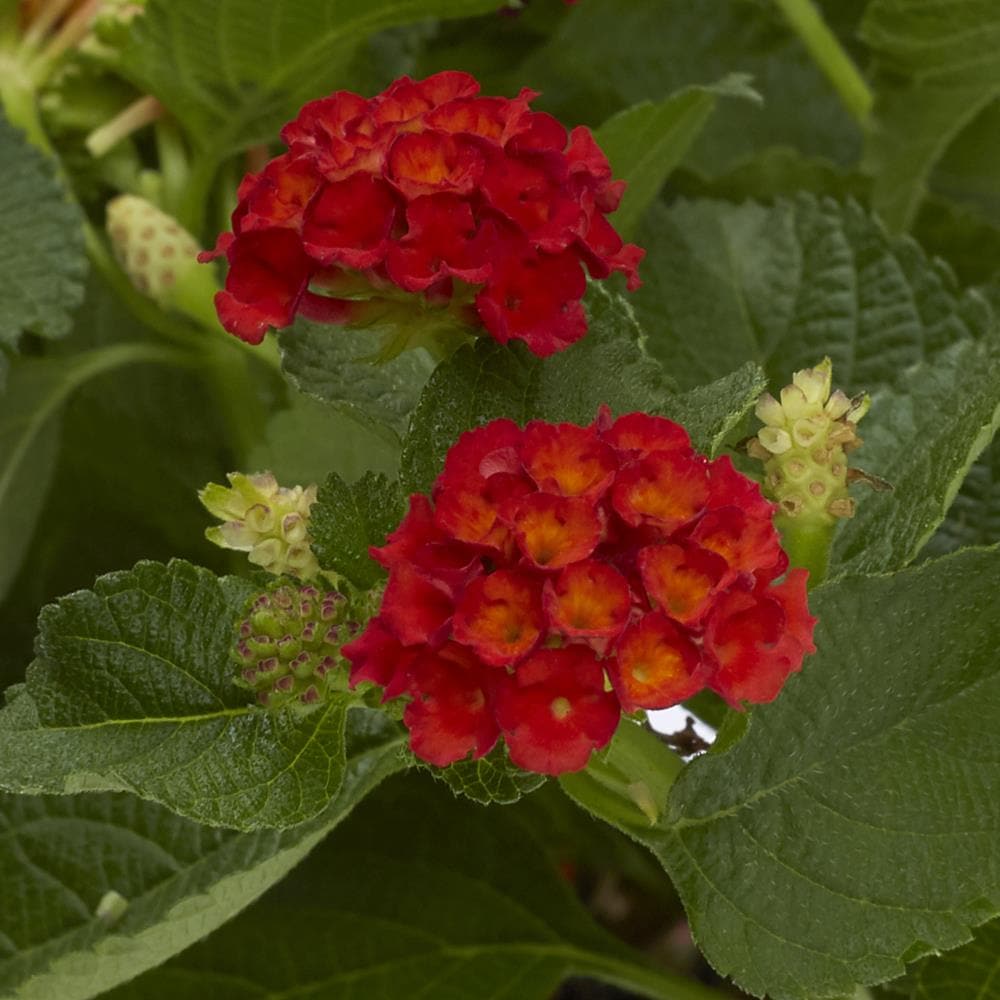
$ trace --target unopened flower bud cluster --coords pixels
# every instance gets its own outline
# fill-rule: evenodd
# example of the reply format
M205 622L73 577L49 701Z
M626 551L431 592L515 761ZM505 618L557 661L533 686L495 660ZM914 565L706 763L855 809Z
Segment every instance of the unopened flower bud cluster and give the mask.
M322 704L330 692L347 689L347 675L339 648L359 631L359 623L348 620L347 601L337 591L322 591L311 585L299 587L282 585L256 597L249 607L247 617L237 624L232 658L237 668L237 683L256 692L259 703L270 710L288 707L300 712L307 712Z
M322 572L310 546L309 515L317 494L316 485L282 487L270 472L251 475L232 473L228 475L231 488L211 483L198 493L202 504L225 523L206 529L206 538L221 547L246 552L251 562L276 575L291 575L307 582Z
M854 503L847 490L848 476L847 455L863 443L857 433L857 423L869 409L870 400L867 394L850 399L840 390L831 392L832 364L828 357L814 367L796 372L790 385L781 390L780 401L765 392L758 402L755 413L765 425L748 444L749 455L765 462L765 493L777 502L782 516L794 519L804 518L832 525L839 518L853 517Z

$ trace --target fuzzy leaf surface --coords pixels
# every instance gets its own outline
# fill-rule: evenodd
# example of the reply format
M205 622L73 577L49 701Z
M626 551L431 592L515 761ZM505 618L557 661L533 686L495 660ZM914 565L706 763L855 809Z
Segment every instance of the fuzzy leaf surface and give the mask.
M369 547L383 545L386 537L399 523L405 512L404 498L397 483L390 481L383 475L369 472L356 482L350 485L334 472L328 477L320 490L310 515L310 528L313 538L313 549L322 567L341 573L360 589L368 589L385 577L385 571L368 553Z
M403 765L398 728L377 712L351 712L348 729L348 751L344 782L336 798L316 818L285 831L265 830L247 833L201 826L158 805L123 794L103 793L53 797L0 795L0 866L5 902L0 918L0 997L22 1000L87 1000L163 962L236 915L302 860L382 779ZM127 900L127 908L117 922L97 918L96 910L105 893L114 891Z
M624 827L657 854L683 896L696 940L712 964L749 993L785 1000L849 995L857 984L877 983L901 975L908 960L965 943L972 928L1000 913L1000 750L994 737L1000 722L1000 673L995 652L1000 636L995 607L1000 578L1000 550L993 548L966 551L889 576L845 579L821 586L810 595L818 649L773 703L753 709L745 735L722 752L709 752L688 765L671 788L666 814L654 828Z
M29 668L25 687L0 714L1 788L12 792L69 794L82 791L128 790L200 822L247 830L295 825L320 813L335 795L343 778L346 699L334 699L301 720L290 713L269 713L249 703L249 695L232 682L235 671L228 658L233 627L257 587L240 578L218 579L208 572L177 560L167 565L149 562L98 579L92 591L79 591L42 610L36 662Z
M455 1000L489 997L507 1000L547 1000L567 974L580 974L605 979L649 997L679 1000L711 1000L719 995L688 980L657 972L595 925L547 859L544 844L512 808L488 810L454 798L448 790L426 780L393 783L365 802L302 868L253 909L177 959L116 991L108 1000L195 1000L210 982L215 1000L274 1000L291 992L302 1000L336 997L346 1000L391 1000L403 996ZM404 836L399 829L400 816L408 817Z
M0 345L15 346L21 333L27 331L46 338L64 337L71 328L71 313L83 300L83 282L87 269L82 227L83 217L56 176L53 162L28 143L26 137L0 113L0 174L5 179L0 189Z
M913 559L946 518L946 514L977 457L990 443L1000 425L1000 340L994 336L977 341L966 338L905 372L897 385L877 393L861 426L864 445L857 457L858 465L894 485L891 493L856 489L857 511L854 517L842 523L835 540L833 560L837 574L885 572L901 567ZM982 497L986 506L971 508L980 524L990 521L989 495ZM967 494L955 516L971 512ZM995 541L998 536L969 539L980 542Z
M430 357L424 350L405 350L389 361L376 363L372 360L379 350L379 338L371 329L349 330L300 320L294 328L280 334L283 368L290 379L301 391L326 403L365 426L391 446L398 446L399 435L405 432L409 417L434 366Z
M598 285L591 284L586 300L590 329L580 341L549 359L539 359L518 344L503 346L491 340L480 339L474 347L463 347L435 370L414 413L401 462L404 490L427 492L442 467L445 454L463 431L504 416L523 424L532 419L590 424L601 404L606 404L616 413L660 409L672 387L655 360L645 352L645 339L627 302Z
M645 285L632 297L637 316L649 335L649 349L685 389L728 374L736 364L751 360L763 365L775 388L788 383L792 372L831 356L836 384L851 393L895 383L904 370L960 338L981 335L994 324L993 310L977 292L961 292L947 266L929 259L909 237L890 238L880 225L856 204L802 195L767 206L752 202L736 205L708 200L678 202L669 208L656 205L647 217L638 240L650 251L644 265Z
M885 71L875 110L877 126L871 130L866 159L875 178L872 204L892 229L905 229L911 222L927 190L930 173L960 132L1000 95L1000 10L988 0L875 0L867 7L860 34L876 55L877 65Z
M157 96L202 144L213 150L229 150L272 141L280 126L295 116L302 103L325 95L343 81L351 46L382 29L427 19L471 16L494 9L491 0L292 0L262 5L258 0L221 0L207 4L199 0L149 0L143 17L134 20L130 41L123 58L125 71L141 88Z
M594 133L595 138L608 157L615 177L628 183L625 194L614 215L614 227L627 239L632 236L644 212L656 197L665 180L679 164L714 111L720 97L735 97L760 103L760 96L751 88L748 76L733 74L712 85L687 87L659 102L643 101L616 114L601 125Z
M888 998L905 998L909 1000L952 1000L956 998L974 998L978 1000L1000 1000L1000 920L994 920L977 928L972 940L961 947L942 955L928 958L916 964L903 979L886 985L879 995Z

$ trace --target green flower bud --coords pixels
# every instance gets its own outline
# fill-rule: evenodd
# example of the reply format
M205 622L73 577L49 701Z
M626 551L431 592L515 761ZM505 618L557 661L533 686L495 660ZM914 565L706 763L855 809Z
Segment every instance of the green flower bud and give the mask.
M174 308L198 318L204 310L204 303L212 301L216 288L215 281L209 270L198 265L197 256L201 249L194 237L175 220L146 199L126 193L111 200L106 207L106 227L115 256L135 288L164 307Z
M310 509L316 498L317 485L282 487L270 472L251 475L231 472L228 476L230 488L212 482L199 492L199 499L210 513L222 520L223 524L206 529L206 538L221 547L246 552L251 562L276 575L290 575L306 581L314 579L322 572L312 551L309 530Z
M348 603L338 591L322 591L313 586L278 585L249 601L243 619L236 624L231 657L237 671L236 683L257 693L258 703L270 710L288 708L303 715L323 704L332 692L346 691L348 682L347 664L340 656L340 647L358 633L361 624L348 618Z
M832 526L837 519L854 515L854 502L849 496L847 454L862 444L855 427L870 405L869 397L864 395L852 400L839 390L832 392L832 361L826 357L817 366L794 373L792 384L782 389L780 403L768 394L761 395L755 412L765 425L749 443L748 453L764 462L764 493L779 504L780 518L808 521L816 525Z

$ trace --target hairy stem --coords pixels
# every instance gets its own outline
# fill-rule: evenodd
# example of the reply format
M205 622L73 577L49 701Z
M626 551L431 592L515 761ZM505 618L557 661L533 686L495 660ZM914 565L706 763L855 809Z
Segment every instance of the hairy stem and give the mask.
M823 19L812 0L774 0L777 5L816 63L837 91L846 108L861 125L866 124L874 102L874 97L867 83L854 63Z

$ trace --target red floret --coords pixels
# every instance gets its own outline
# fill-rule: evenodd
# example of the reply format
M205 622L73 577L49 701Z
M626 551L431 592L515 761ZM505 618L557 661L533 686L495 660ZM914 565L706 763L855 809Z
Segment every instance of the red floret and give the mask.
M501 732L513 763L552 775L585 767L591 753L608 742L622 713L670 706L708 687L735 706L774 699L787 677L814 651L803 569L783 576L787 563L771 520L773 508L727 459L710 462L693 451L684 429L662 418L632 413L615 420L604 407L590 427L534 421L524 429L504 419L463 434L450 452L430 497L414 496L404 522L373 555L390 571L381 611L361 637L343 649L353 665L352 682L373 681L412 699L404 715L415 754L437 765L488 752Z

